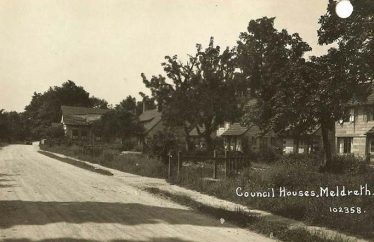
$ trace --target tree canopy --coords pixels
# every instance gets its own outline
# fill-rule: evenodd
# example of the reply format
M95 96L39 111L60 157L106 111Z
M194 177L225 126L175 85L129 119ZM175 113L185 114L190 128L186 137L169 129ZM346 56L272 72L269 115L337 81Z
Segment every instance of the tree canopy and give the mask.
M339 18L335 13L335 7L337 2L333 0L329 0L327 11L319 20L320 25L320 29L318 30L319 44L326 44L337 43L339 53L345 58L341 60L340 66L348 73L354 76L362 81L373 80L374 74L374 2L371 0L351 0L354 10L352 14L349 18L343 19Z
M212 37L208 47L203 50L201 45L197 43L196 50L196 54L188 56L188 61L184 63L179 60L177 56L165 56L166 62L162 63L166 76L153 76L149 81L143 73L142 75L144 84L151 90L153 96L162 112L163 119L170 127L183 126L187 137L189 132L194 128L197 128L198 133L205 138L209 148L211 144L211 134L217 129L219 124L225 121L231 121L238 117L239 110L237 105L235 84L235 71L234 50L227 48L222 52L220 46L215 46Z
M304 106L299 102L303 95L295 93L291 93L295 82L302 81L302 75L301 70L305 61L303 57L304 53L311 50L310 46L305 42L301 38L297 33L289 34L286 30L278 31L274 26L274 18L264 18L249 21L247 32L240 33L237 50L237 64L241 71L241 77L250 91L249 96L251 100L251 105L247 105L246 112L243 118L243 123L247 125L255 124L265 132L272 130L278 131L288 126L291 119L295 122L299 119L300 110ZM291 110L288 102L295 104Z

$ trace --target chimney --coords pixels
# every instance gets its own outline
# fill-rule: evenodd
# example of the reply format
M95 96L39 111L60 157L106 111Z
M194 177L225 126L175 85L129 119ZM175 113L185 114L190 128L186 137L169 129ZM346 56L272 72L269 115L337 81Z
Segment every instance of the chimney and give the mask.
M143 114L146 110L146 98L143 98L142 107L143 105Z

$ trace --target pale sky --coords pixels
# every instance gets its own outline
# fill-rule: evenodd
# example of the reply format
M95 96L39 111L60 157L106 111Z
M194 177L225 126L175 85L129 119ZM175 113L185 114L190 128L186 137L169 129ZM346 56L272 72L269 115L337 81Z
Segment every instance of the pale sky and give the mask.
M326 52L327 47L317 45L318 18L326 12L328 0L122 0L32 0L0 0L0 109L22 111L29 102L34 91L41 92L46 91L50 86L61 85L64 81L71 80L83 87L92 95L105 99L112 104L117 104L128 95L138 96L139 91L147 92L141 80L140 73L144 72L147 76L163 74L160 63L164 61L164 56L177 54L184 59L188 53L194 53L196 42L207 46L210 36L214 36L215 43L223 47L235 45L240 32L245 32L249 21L263 16L276 17L276 25L277 29L286 28L290 33L297 32L313 47L312 55L320 55Z

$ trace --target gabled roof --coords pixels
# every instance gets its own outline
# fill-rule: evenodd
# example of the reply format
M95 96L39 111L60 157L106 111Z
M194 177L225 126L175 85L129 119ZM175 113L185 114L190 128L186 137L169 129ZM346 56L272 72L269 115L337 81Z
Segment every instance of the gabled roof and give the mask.
M374 133L374 127L372 127L367 133L366 131L366 135L373 135Z
M62 114L63 115L82 115L93 114L97 114L101 115L106 113L111 110L107 109L103 109L91 108L84 107L70 106L63 106L65 105L61 106Z
M69 125L81 125L79 126L86 125L90 125L93 121L89 121L86 117L83 116L88 115L102 115L110 111L109 109L105 109L89 108L85 107L65 106L61 106L62 114L62 120L64 124Z
M189 136L193 136L196 137L200 136L198 131L197 130L196 126L195 128L194 128L189 132ZM205 132L205 128L206 127L203 126L199 127L200 134L201 133Z
M248 130L248 128L240 125L240 123L235 123L231 125L230 126L225 132L223 132L221 136L240 136L247 132Z
M51 125L51 127L55 128L62 127L62 124L60 123L53 122Z
M143 126L144 128L144 134L146 134L156 126L161 120L161 112L156 109L152 109L154 110L149 110L145 111L140 115L139 116L139 120Z
M374 104L374 90L372 90L371 94L368 96L366 102L364 103L370 105Z
M64 116L63 117L63 123L67 125L73 125L86 126L90 124L86 119L86 118L74 116L72 115L66 115Z

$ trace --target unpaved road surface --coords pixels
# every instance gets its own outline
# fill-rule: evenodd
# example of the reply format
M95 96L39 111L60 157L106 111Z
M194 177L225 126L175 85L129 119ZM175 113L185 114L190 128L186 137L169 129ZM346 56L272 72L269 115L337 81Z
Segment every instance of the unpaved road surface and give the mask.
M114 176L105 176L82 169L39 154L36 146L18 145L12 145L1 148L0 153L0 241L10 242L53 241L128 241L132 242L165 241L213 241L244 241L248 242L265 241L271 241L270 239L247 230L238 228L228 223L221 224L219 220L201 214L181 205L154 196L136 188L132 184L142 182L141 177L121 172L117 172Z

